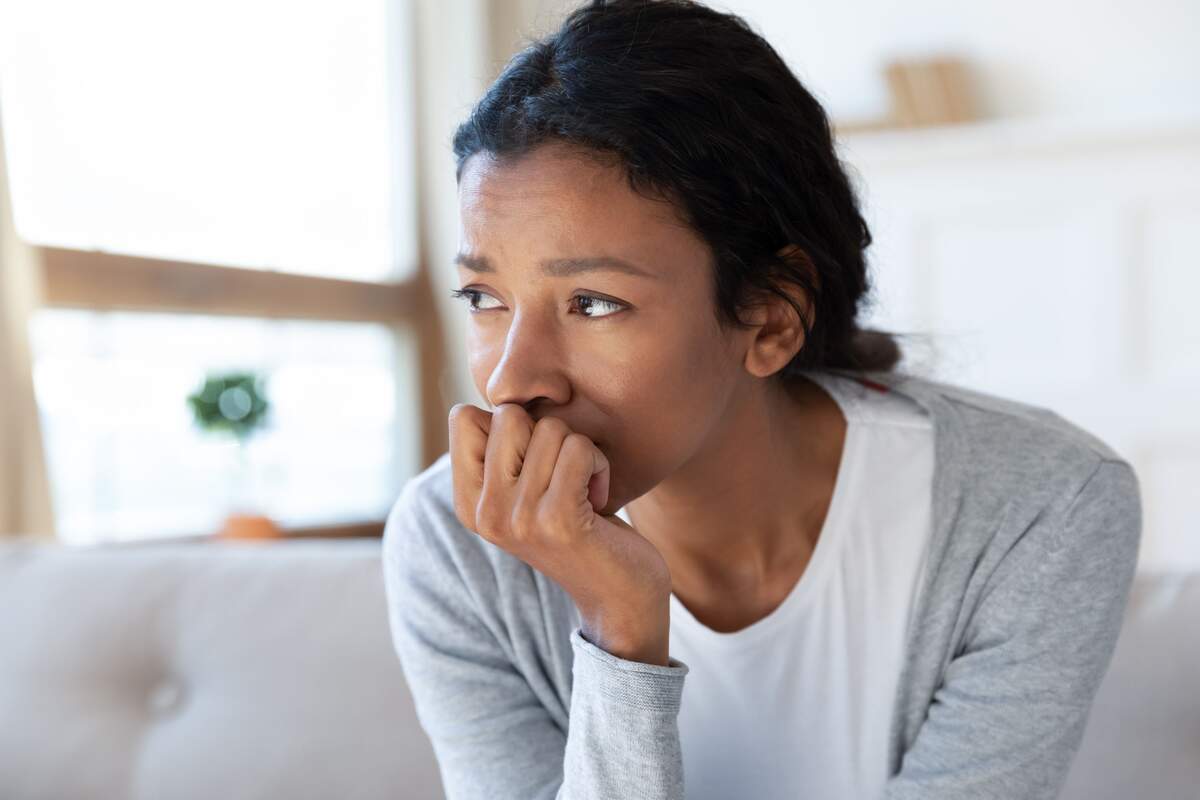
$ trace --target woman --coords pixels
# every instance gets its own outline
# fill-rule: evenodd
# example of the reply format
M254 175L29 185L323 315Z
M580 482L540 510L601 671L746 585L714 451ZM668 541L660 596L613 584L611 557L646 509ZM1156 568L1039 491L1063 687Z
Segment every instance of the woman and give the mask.
M871 240L820 107L765 41L738 19L687 1L588 4L513 59L455 134L460 207L459 296L467 307L469 369L491 411L463 403L450 410L450 451L404 487L385 530L385 574L394 642L450 798L664 798L771 798L1051 798L1062 784L1116 639L1136 561L1142 517L1136 475L1107 444L1047 410L899 372L896 339L856 324L868 290L865 251Z

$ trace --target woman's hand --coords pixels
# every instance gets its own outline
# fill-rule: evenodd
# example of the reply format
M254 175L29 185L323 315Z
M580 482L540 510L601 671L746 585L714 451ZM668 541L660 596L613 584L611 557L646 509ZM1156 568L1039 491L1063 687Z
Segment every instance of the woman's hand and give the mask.
M607 504L610 475L608 459L586 435L572 431L559 417L545 417L535 422L519 404L503 403L493 413L468 404L457 404L450 410L449 427L455 513L463 525L556 581L573 598L581 615L581 632L585 638L617 657L667 666L670 576L665 560L654 546L619 517L596 513Z

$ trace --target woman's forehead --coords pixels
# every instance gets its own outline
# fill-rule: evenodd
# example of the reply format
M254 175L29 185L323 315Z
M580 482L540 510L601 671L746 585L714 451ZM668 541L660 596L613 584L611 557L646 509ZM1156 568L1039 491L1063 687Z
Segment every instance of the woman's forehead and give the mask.
M654 200L632 190L619 167L606 166L547 144L518 159L499 159L479 153L466 162L459 185L460 237L465 248L483 248L489 238L527 235L561 240L556 247L576 242L580 248L605 243L618 244L642 256L666 257L673 253L691 256L708 251L701 239L680 220L673 206L664 200Z
M578 207L595 206L609 208L614 205L636 207L639 196L630 189L619 167L599 164L558 146L545 145L519 157L497 158L489 154L476 154L466 162L459 185L460 204L465 209L490 213L519 213L522 209L532 207L557 207L568 203Z

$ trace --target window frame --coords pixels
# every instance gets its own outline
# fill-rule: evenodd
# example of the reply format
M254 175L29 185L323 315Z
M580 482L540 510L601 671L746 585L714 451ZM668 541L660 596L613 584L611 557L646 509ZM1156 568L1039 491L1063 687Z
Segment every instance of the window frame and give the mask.
M448 433L440 415L443 407L438 378L445 361L440 320L427 271L421 260L409 279L396 282L374 282L152 258L99 251L87 251L35 245L34 251L42 282L38 307L181 314L223 315L256 318L294 319L377 323L388 326L395 337L411 330L418 338L419 415L421 466L426 467L448 449ZM282 528L286 537L382 537L385 518L331 525ZM207 538L213 534L197 534L195 538Z

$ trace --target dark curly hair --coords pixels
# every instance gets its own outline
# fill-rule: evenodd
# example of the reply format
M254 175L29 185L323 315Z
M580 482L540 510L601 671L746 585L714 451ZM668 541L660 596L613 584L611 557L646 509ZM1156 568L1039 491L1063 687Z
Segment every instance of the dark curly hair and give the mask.
M721 325L743 326L738 311L764 292L784 297L797 311L807 334L802 348L778 374L782 380L810 368L895 372L901 356L895 333L860 328L856 321L869 289L865 251L873 241L851 184L836 153L831 127L824 109L768 43L741 18L686 0L595 0L570 12L556 31L531 42L511 59L453 135L457 180L468 158L482 150L498 158L520 156L542 143L555 139L579 146L580 152L621 165L634 192L672 201L683 220L710 246L715 258L714 303ZM781 286L799 286L812 300L813 320Z

